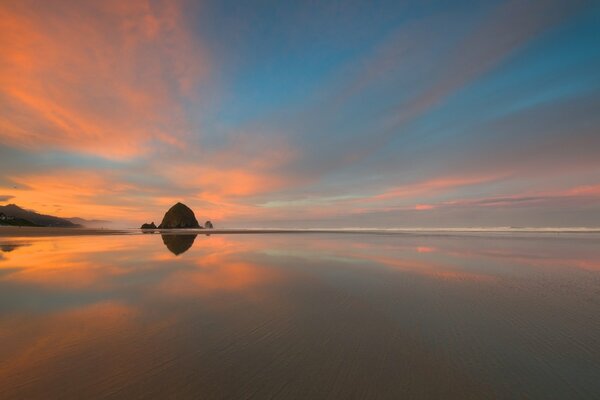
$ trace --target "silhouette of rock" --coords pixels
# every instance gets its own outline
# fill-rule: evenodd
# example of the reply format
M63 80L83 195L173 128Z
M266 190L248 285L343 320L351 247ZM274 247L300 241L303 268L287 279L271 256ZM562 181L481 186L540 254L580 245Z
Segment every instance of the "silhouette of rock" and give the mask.
M157 229L157 227L154 222L150 223L151 224L146 223L142 224L141 229Z
M197 235L198 234L188 235L178 235L162 234L162 240L165 245L171 252L177 256L185 252L191 248Z
M168 210L158 228L161 229L188 228L200 228L199 224L193 212L190 208L183 204L178 202Z
M206 221L204 225L204 228L209 229L213 229L214 227L211 221Z

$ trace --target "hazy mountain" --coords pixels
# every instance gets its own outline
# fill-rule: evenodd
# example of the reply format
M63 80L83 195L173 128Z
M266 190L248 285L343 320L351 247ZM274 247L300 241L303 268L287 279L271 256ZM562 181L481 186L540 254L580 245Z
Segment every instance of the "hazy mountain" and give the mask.
M0 206L0 212L13 217L28 221L36 225L51 227L77 227L82 226L78 223L75 223L67 219L49 215L40 214L32 210L26 210L14 204L9 204L5 206Z
M6 220L4 220L0 218L0 225L9 226L28 227L26 226L32 227L36 227L40 226L28 220L22 218L14 217L13 218Z
M99 228L104 227L111 224L111 222L106 220L89 220L77 217L73 217L71 218L64 218L64 219L73 223L80 226L91 228Z

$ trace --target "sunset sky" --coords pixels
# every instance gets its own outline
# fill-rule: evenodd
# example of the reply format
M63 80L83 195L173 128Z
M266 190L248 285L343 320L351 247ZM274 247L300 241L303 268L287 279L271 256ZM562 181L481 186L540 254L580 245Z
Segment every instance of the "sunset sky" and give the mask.
M190 206L201 221L212 219L218 227L600 226L600 2L575 0L455 1L132 1L0 0L0 205L11 203L51 215L109 220L121 226L138 226L143 222L159 222L167 208L179 200Z

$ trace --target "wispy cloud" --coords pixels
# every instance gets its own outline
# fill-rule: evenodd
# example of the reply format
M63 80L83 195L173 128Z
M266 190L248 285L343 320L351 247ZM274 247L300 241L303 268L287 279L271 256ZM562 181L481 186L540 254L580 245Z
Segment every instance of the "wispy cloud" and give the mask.
M487 221L499 221L535 205L539 221L548 207L561 207L579 220L596 194L562 193L555 188L595 186L598 174L598 78L600 52L592 38L597 30L590 2L565 0L484 2L473 5L384 2L379 8L349 2L344 8L282 3L278 19L264 17L266 7L244 4L224 8L218 3L177 0L88 1L84 2L23 0L0 2L0 194L0 198L45 213L136 222L159 219L167 206L181 200L205 216L235 225L282 221L350 225L395 225L445 221L441 214L468 219L477 208Z
M548 206L583 204L587 202L597 202L600 198L600 185L585 185L558 191L548 192L537 192L504 196L500 196L470 199L461 199L432 204L420 205L422 210L429 210L441 208L456 207L499 207L503 208L507 207Z
M568 2L557 0L544 2L516 0L502 3L488 10L476 22L443 16L432 16L414 23L402 25L394 34L388 35L377 47L376 51L369 53L353 68L343 67L341 74L350 70L344 83L333 86L331 94L310 116L302 115L303 120L313 121L312 130L319 133L330 131L336 115L343 115L352 120L354 114L362 115L367 110L371 110L360 123L363 129L357 130L343 125L344 135L329 137L319 144L330 144L326 151L316 153L322 156L313 162L321 168L314 170L323 174L357 164L375 155L394 139L407 134L412 125L447 102L454 95L464 90L511 59L542 34L551 29L583 9L585 1ZM381 105L373 111L370 103ZM465 23L467 28L458 24Z
M178 2L137 0L125 2L111 1L72 2L59 0L51 3L31 1L7 2L0 3L0 80L0 143L33 149L55 149L81 151L111 158L139 155L149 151L153 142L183 147L189 129L182 104L185 99L195 96L195 87L207 76L209 60L201 44L193 40Z
M400 186L387 190L383 193L371 197L365 200L372 201L378 201L396 198L400 198L409 199L417 197L423 197L438 194L441 192L449 192L464 187L484 184L498 181L506 178L510 174L492 174L494 175L474 176L452 176L437 178L415 183Z

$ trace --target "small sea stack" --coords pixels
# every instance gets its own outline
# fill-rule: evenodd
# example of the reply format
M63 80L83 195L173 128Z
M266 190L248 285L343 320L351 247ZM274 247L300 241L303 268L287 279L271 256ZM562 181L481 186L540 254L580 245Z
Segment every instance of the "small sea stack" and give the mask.
M149 223L151 224L146 223L142 224L141 228L139 229L157 229L157 227L154 222Z
M213 229L214 227L211 221L206 221L204 225L204 228L207 229Z

